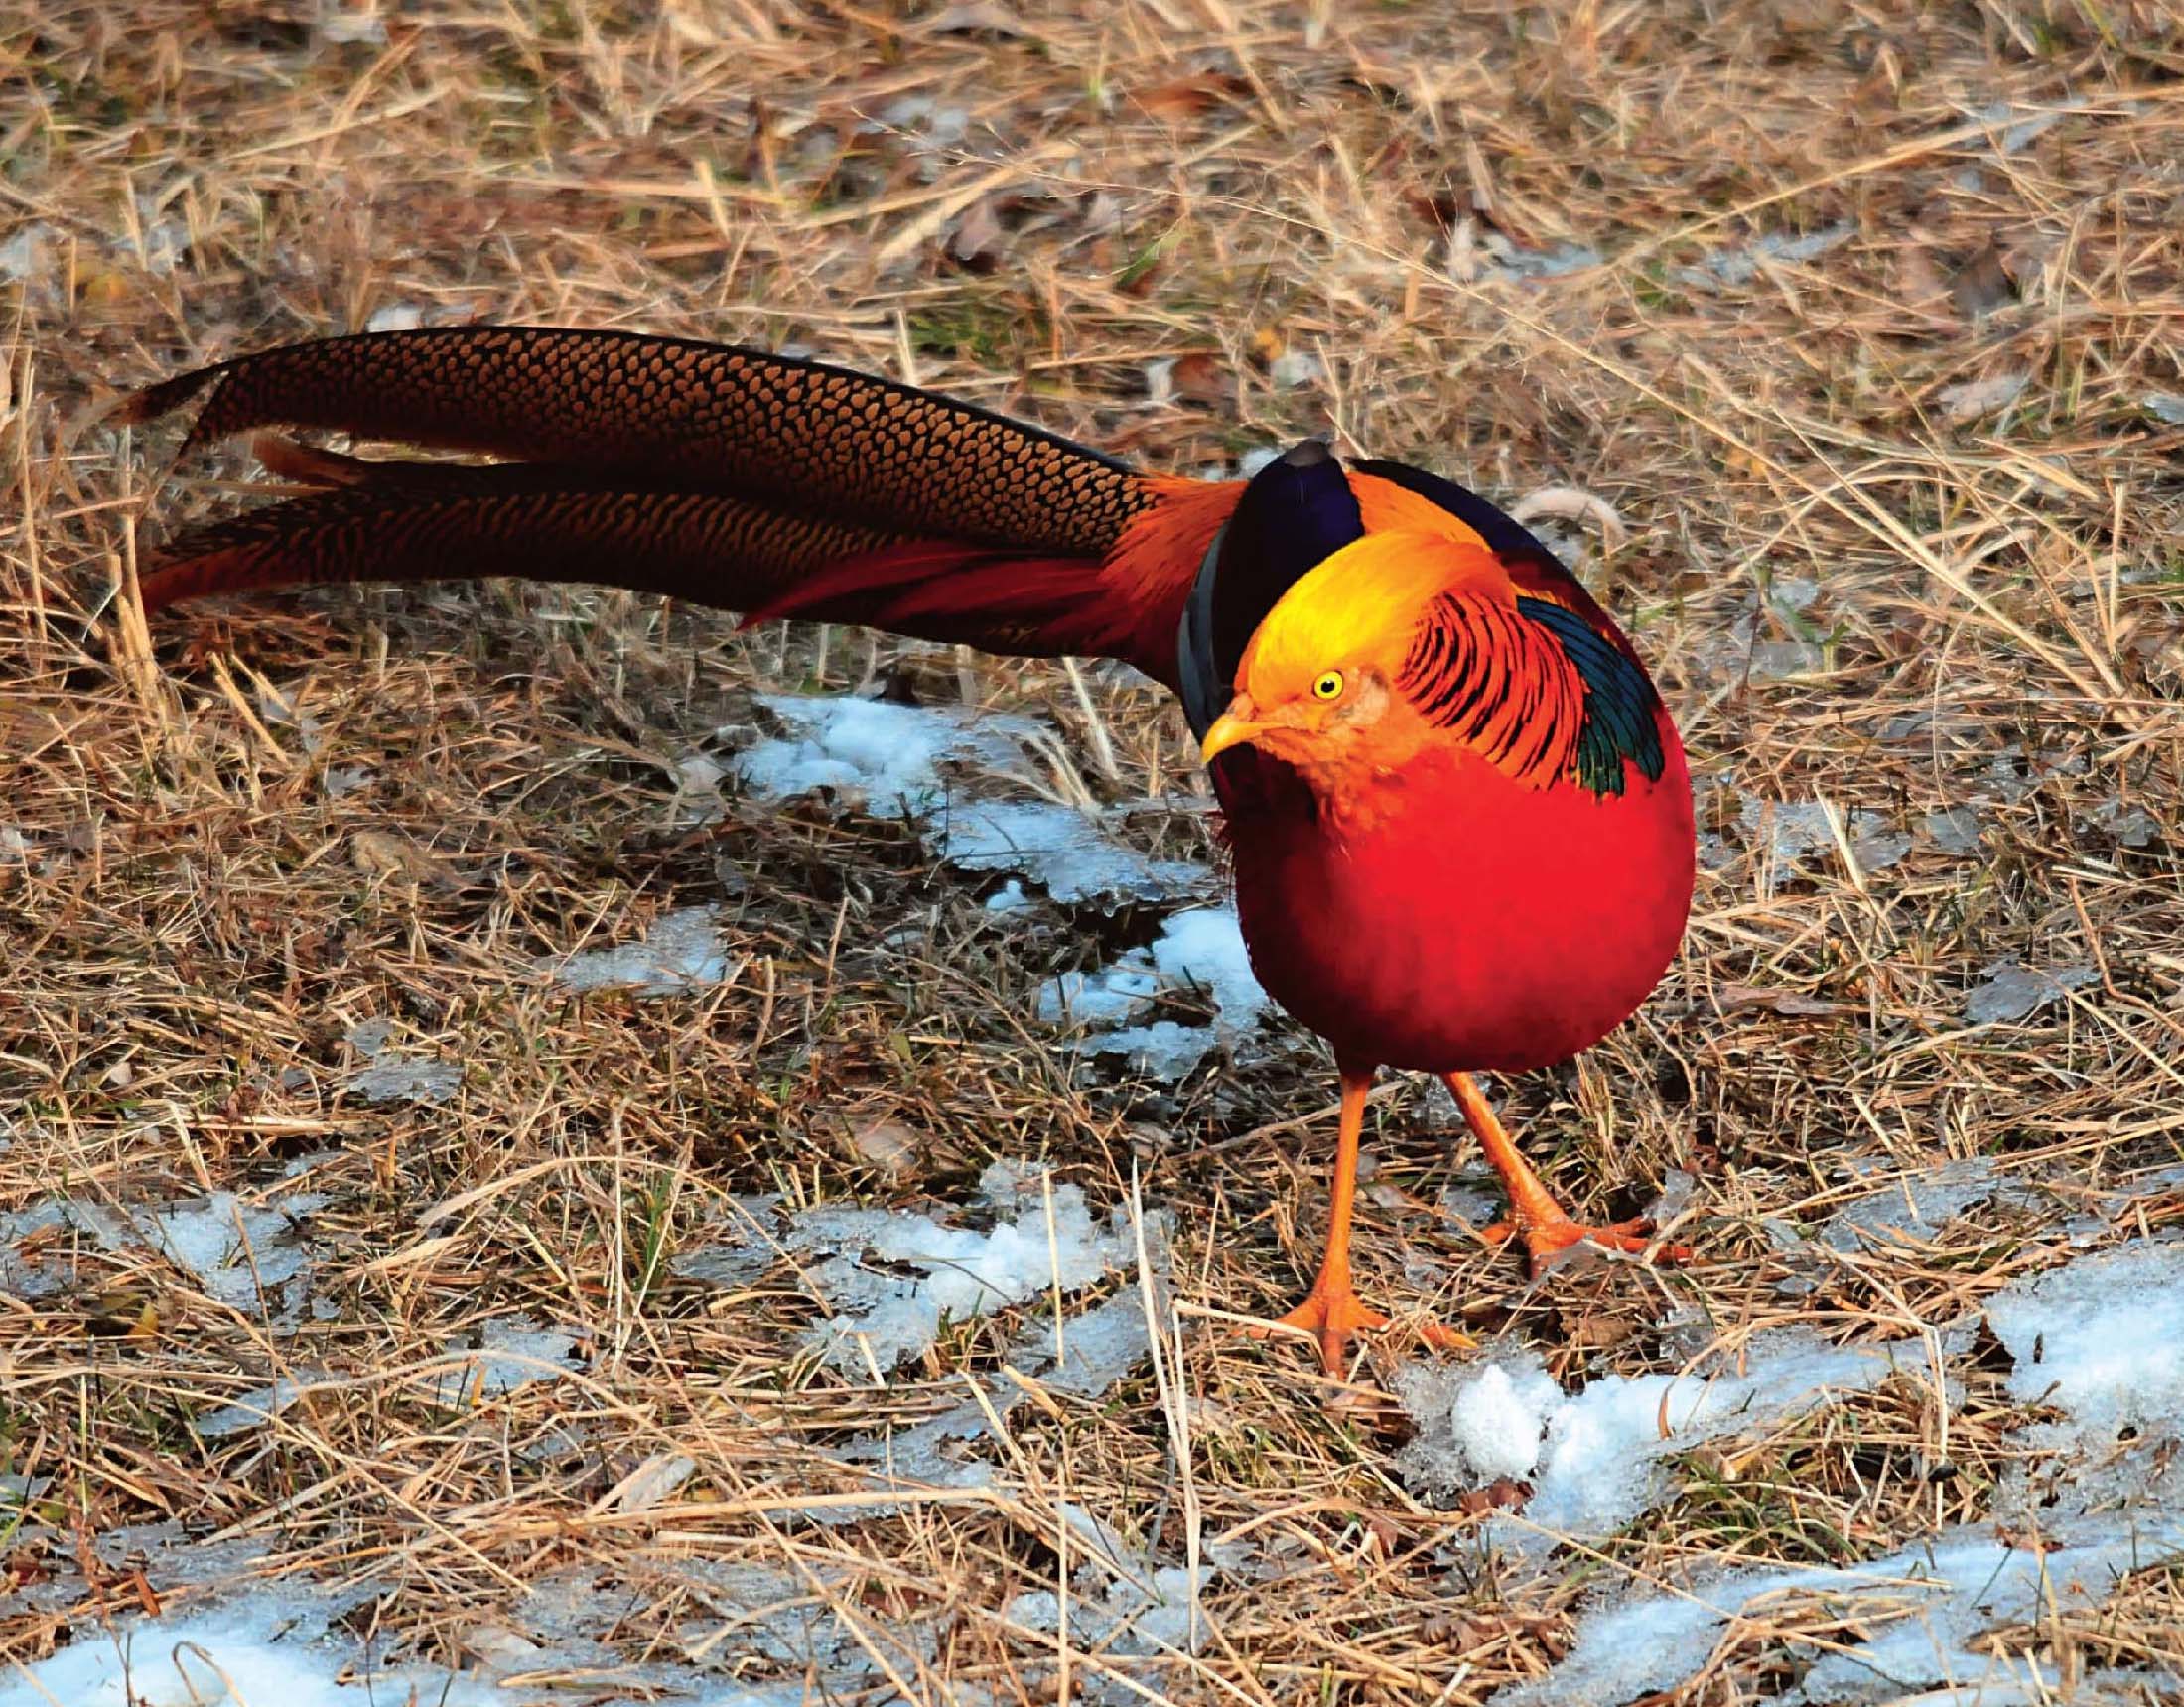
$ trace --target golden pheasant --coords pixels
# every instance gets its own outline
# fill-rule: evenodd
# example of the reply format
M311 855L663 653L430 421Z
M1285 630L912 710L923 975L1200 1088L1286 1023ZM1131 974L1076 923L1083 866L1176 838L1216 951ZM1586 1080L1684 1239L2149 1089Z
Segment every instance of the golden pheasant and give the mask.
M1332 1045L1343 1090L1329 1233L1311 1293L1284 1322L1312 1333L1334 1374L1355 1331L1385 1323L1351 1289L1349 1230L1361 1118L1371 1078L1382 1065L1442 1075L1502 1180L1535 1262L1582 1239L1644 1250L1647 1226L1585 1227L1564 1213L1506 1134L1470 1074L1545 1066L1589 1047L1638 1008L1677 951L1695 876L1693 798L1677 730L1627 638L1549 551L1491 503L1443 479L1388 461L1340 462L1319 443L1303 443L1243 483L1154 476L1038 429L903 385L752 350L614 331L465 328L339 337L244 357L150 386L123 405L123 419L145 422L204 395L190 443L267 427L322 429L502 459L493 465L362 460L272 438L258 448L269 468L322 489L187 534L152 559L141 580L145 606L289 583L517 576L651 591L763 618L827 618L1019 655L1092 654L1124 660L1179 693L1225 813L1244 936L1267 991Z

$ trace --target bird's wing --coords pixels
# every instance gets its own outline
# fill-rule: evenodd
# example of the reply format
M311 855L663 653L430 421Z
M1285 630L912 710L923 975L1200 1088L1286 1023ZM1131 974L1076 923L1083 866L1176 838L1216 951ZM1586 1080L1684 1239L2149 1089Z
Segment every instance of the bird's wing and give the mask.
M181 537L155 556L142 579L147 604L305 581L414 580L509 574L630 587L749 612L851 620L1004 652L1113 654L1172 682L1176 628L1199 561L1236 488L1153 477L1053 434L916 389L833 367L745 349L634 333L516 327L434 328L327 339L246 356L150 386L123 404L120 419L144 422L204 399L187 445L267 427L318 429L508 460L496 468L366 461L275 443L278 471L330 488Z
M1642 666L1570 606L1526 593L1507 599L1477 591L1456 591L1434 598L1396 683L1425 719L1529 788L1566 780L1600 795L1624 793L1627 761L1651 781L1662 776L1665 761L1660 701Z

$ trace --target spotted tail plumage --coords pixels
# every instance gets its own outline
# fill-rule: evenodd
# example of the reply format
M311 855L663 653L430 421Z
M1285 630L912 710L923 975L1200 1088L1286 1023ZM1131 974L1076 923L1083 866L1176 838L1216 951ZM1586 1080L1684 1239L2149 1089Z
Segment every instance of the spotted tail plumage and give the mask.
M1165 591L1163 498L1219 489L1152 477L1050 433L917 389L812 362L678 338L543 328L470 328L362 334L250 354L148 387L122 405L119 419L146 422L203 399L187 447L264 428L311 429L505 459L499 466L360 460L271 438L259 452L273 471L328 488L184 535L156 555L142 577L147 605L294 583L516 576L632 587L738 610L855 620L1006 651L1111 653L1166 675L1173 647L1147 609L1182 598Z

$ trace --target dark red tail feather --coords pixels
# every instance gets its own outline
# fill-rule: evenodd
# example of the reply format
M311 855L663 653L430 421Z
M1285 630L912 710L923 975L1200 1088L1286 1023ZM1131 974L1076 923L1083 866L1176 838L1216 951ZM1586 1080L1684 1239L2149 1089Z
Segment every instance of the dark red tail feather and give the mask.
M306 427L497 457L733 494L892 531L1062 555L1102 556L1157 496L1150 482L1120 462L1054 435L942 397L843 369L731 346L614 331L517 327L435 328L332 338L246 356L149 386L121 406L119 420L148 422L206 394L189 445L267 427Z
M895 543L899 537L855 524L798 517L721 494L584 484L567 470L519 466L437 470L413 485L375 478L264 507L185 535L151 559L140 577L144 605L152 611L185 599L303 583L369 581L410 582L506 576L618 586L740 610L779 594L818 567Z
M414 581L504 575L626 587L766 616L824 617L1020 654L1111 653L1168 679L1182 592L1225 504L1215 488L1140 475L1112 460L1041 431L901 385L745 349L623 333L517 328L439 329L339 338L251 355L153 385L122 406L121 419L145 422L203 398L189 443L276 426L316 428L515 460L497 466L363 460L262 433L254 446L271 473L319 490L184 536L153 557L141 580L148 605L300 582Z

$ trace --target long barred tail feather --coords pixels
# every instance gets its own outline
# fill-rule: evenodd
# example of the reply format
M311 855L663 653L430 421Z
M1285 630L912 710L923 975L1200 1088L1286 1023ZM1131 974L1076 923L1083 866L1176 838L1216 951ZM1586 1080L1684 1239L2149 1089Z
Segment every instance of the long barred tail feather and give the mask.
M1102 556L1158 495L1145 477L1100 453L975 407L840 368L737 347L616 331L516 327L429 328L339 337L251 354L152 385L122 404L118 419L145 423L205 396L187 447L264 427L313 428L735 494L894 531L1052 554Z
M586 582L669 594L732 609L747 609L778 596L801 578L824 566L899 544L902 537L855 523L803 517L716 493L584 483L562 469L517 466L435 470L410 484L378 476L270 505L189 533L153 557L140 576L147 610L205 595L285 585L368 580L398 582L513 576L543 581Z
M154 555L141 579L148 605L299 583L527 577L658 591L746 613L852 621L1023 655L1111 654L1171 681L1177 618L1195 567L1234 498L1230 488L1141 474L1092 450L968 405L832 367L726 346L616 332L473 328L361 334L249 355L150 386L121 405L120 419L141 423L202 403L185 446L247 432L269 473L314 491L182 536ZM368 460L300 443L269 428L343 431L357 438L503 458L497 464Z

